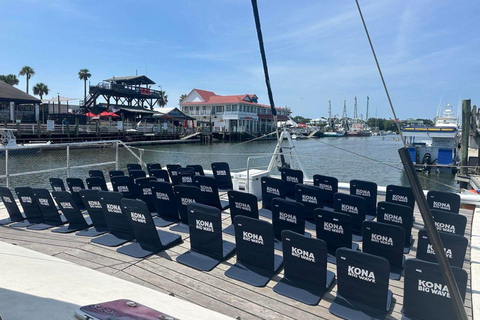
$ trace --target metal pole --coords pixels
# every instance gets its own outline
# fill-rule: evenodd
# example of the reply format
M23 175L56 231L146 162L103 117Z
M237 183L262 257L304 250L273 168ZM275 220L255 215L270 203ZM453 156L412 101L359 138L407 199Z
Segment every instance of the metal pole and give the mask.
M139 157L140 157L139 159L139 163L142 167L144 162L143 160L144 150L145 149L139 149Z
M471 99L462 100L462 128L461 145L460 174L463 175L467 174L468 152L470 133L470 126L471 104Z
M115 153L115 170L119 170L119 143L117 140L116 144Z
M67 178L71 177L70 176L70 145L67 145L66 149L67 155Z
M9 151L7 148L5 151L5 161L6 169L5 167L6 183L6 187L8 188L10 187L9 172Z

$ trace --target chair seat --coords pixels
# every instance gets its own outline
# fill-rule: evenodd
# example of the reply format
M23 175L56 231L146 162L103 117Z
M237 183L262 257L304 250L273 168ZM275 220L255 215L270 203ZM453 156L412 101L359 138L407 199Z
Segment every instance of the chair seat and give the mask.
M180 263L201 271L210 271L223 261L233 254L235 251L235 244L231 243L232 242L223 241L223 259L219 259L211 257L201 253L190 250L179 256L175 259Z
M251 285L258 287L264 287L276 273L278 273L282 267L283 261L282 256L274 255L274 272L267 270L248 266L238 261L224 273L226 276Z
M386 315L390 310L392 302L392 293L389 289L388 292L387 303L384 310L380 310L375 308L370 307L352 300L344 298L337 293L336 297L329 308L329 312L341 318L349 320L365 320L380 319L384 319Z

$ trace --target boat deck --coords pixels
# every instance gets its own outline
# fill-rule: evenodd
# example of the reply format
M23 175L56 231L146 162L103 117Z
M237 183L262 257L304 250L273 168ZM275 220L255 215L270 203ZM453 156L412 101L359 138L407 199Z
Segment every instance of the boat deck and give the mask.
M117 253L115 249L91 243L91 238L81 237L70 234L56 234L49 231L33 231L0 227L0 240L59 258L166 293L234 318L243 319L337 319L327 311L336 294L336 286L326 293L318 306L309 306L275 293L272 288L283 275L281 273L273 278L265 288L257 288L226 277L223 272L236 262L235 256L222 263L210 272L201 272L177 263L175 258L189 249L190 245L188 235L182 234L184 242L180 245L146 259L136 259ZM403 301L403 277L398 281L390 280L390 289L393 293L395 301L392 313L385 319L401 319L401 312ZM473 206L463 206L460 212L468 218L466 236L469 241L464 267L470 277L470 249ZM417 232L424 225L417 208L415 212L416 220L412 232L415 242L407 258L415 257L417 241ZM470 320L472 317L471 284L469 278L465 304ZM230 215L222 214L223 227L230 225ZM8 217L3 205L0 208L0 218ZM224 240L234 242L234 237L224 234ZM336 273L336 266L328 263L328 269ZM128 298L128 292L124 292L125 298ZM385 200L380 195L378 201Z

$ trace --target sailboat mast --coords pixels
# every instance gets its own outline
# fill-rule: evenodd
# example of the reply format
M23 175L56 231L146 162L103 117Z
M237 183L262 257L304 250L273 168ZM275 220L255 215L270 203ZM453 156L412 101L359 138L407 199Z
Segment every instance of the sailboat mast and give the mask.
M331 108L331 100L329 100L329 119L333 118L332 117Z
M357 111L357 98L355 95L354 102L354 113L353 118L356 119L358 118Z
M367 96L367 100L366 115L366 119L364 120L368 121L369 115L368 117L369 113L369 96Z

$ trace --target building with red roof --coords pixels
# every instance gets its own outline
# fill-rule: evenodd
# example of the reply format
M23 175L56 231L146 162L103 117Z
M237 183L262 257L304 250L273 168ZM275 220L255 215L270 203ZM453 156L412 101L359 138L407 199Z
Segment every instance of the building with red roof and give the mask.
M270 106L258 103L258 96L254 94L228 95L218 95L211 91L197 89L193 89L180 103L181 110L187 115L194 118L198 126L211 123L214 131L227 132L248 132L254 134L272 132L275 128L273 117ZM280 108L276 107L278 121L286 121L291 111L287 108Z

